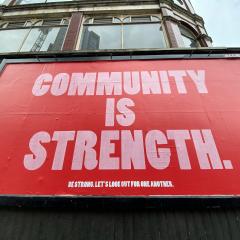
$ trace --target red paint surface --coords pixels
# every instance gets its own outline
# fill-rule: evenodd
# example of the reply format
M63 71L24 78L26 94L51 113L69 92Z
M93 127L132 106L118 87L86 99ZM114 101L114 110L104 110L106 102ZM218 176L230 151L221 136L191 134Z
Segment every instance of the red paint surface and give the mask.
M156 61L132 61L65 63L8 64L0 76L0 194L60 195L64 194L77 195L106 195L110 196L155 195L240 195L240 64L240 60L171 60L165 61L160 60ZM74 143L69 143L63 170L59 171L51 170L52 161L56 146L55 142L44 145L48 153L48 157L44 165L38 170L30 171L24 168L23 161L24 155L30 153L29 146L29 141L36 132L45 131L52 135L54 131L81 130L90 130L95 132L99 137L101 130L141 130L145 133L150 130L156 129L164 132L168 129L211 129L221 158L232 161L233 169L212 170L204 170L200 169L192 141L187 142L189 156L192 166L192 170L180 170L174 145L170 140L167 146L171 148L172 153L170 165L164 170L156 170L148 164L146 170L101 170L96 169L91 171L85 169L77 171L71 170L71 165ZM123 127L116 124L115 127L105 127L105 107L107 96L69 96L65 95L57 97L47 94L41 97L35 97L32 93L32 87L37 77L42 73L48 72L54 74L61 72L105 72L124 71L179 70L197 69L204 69L206 73L206 83L209 94L199 94L190 80L185 83L189 93L181 95L177 93L176 88L172 87L172 94L166 95L132 95L114 96L115 100L125 97L131 98L135 103L136 120L131 127ZM173 188L76 188L67 188L68 181L135 181L159 181L170 180L174 184ZM119 146L115 155L119 155Z

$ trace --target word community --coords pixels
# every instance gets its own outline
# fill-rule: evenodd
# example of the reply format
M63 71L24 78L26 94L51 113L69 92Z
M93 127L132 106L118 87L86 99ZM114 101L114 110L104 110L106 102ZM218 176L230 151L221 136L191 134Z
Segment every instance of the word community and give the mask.
M153 94L172 94L172 89L176 89L178 94L187 94L188 90L187 85L192 84L197 92L201 94L206 94L208 91L205 82L205 70L172 70L170 71L150 71L118 72L91 72L83 73L79 72L70 74L66 73L59 73L55 75L48 73L41 74L36 80L33 87L32 92L34 96L43 96L47 94L55 96L67 95L70 96L84 96L82 95L91 96L115 95L117 96L125 94L130 95L142 94L146 95Z

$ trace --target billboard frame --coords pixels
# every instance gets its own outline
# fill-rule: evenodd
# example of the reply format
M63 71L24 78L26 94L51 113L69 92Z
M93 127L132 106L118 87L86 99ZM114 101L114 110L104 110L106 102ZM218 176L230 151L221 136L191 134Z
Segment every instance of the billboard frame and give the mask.
M125 197L121 196L88 196L50 195L0 195L0 206L32 208L57 208L98 209L102 208L106 209L147 208L187 208L191 209L202 208L225 208L240 207L240 195L193 196L183 196L179 195L171 196L156 196L152 197L138 196L129 196ZM240 59L240 49L230 49L207 48L203 49L186 49L180 50L175 49L166 51L166 53L163 51L131 51L127 52L119 51L111 52L95 51L83 53L83 52L72 53L70 54L65 52L61 53L23 54L17 54L0 55L0 76L8 64L39 63L64 62L110 61L130 60L156 60L191 59Z

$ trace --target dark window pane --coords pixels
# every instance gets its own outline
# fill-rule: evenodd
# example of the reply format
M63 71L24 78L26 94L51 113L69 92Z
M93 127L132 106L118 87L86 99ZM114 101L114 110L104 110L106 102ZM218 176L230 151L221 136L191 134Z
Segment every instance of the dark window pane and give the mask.
M21 29L15 30L15 29L13 30L6 30L0 31L0 52L15 52L19 51L19 49L29 30L30 29Z
M113 20L112 18L94 18L94 24L109 24L110 23L111 24Z
M150 22L151 21L150 16L141 16L137 17L131 17L131 22Z
M8 23L7 28L16 28L23 27L25 25L25 21L21 22L12 22Z
M60 25L60 24L62 20L63 19L47 19L49 20L44 20L42 25L44 26L59 25Z
M187 28L186 27L181 25L179 28L180 28L180 30L184 44L184 47L191 47L193 48L198 47L200 46L197 40L196 39L195 35Z
M189 38L193 38L194 40L195 37L192 32L188 30L188 28L182 25L180 25L180 28L179 26L181 34Z
M124 48L164 48L167 46L166 45L163 34L160 24L134 24L130 25L124 25L124 30L123 34L124 38L123 42Z
M45 28L38 28L32 29L30 33L24 43L21 49L22 52L27 51L55 51L60 50L65 36L66 30L68 28L64 27L47 28L43 27Z
M60 28L52 28L52 29L49 33L40 51L54 51L61 50L62 45L64 40L67 28L68 27L62 27Z
M121 26L117 25L106 25L104 26L84 26L83 33L83 37L81 41L81 49L95 49L93 50L102 49L120 49L121 47Z

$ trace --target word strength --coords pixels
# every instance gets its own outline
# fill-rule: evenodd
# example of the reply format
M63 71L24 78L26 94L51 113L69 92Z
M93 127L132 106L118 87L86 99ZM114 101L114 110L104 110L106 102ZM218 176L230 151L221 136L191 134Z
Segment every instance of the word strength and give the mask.
M70 96L80 96L87 95L91 96L96 95L121 95L126 94L131 95L142 94L146 95L151 94L172 94L172 89L176 89L177 93L182 94L187 94L189 90L186 85L192 84L197 92L200 94L205 94L209 92L205 83L205 70L172 70L170 71L145 71L123 72L89 72L83 73L79 72L70 74L66 73L59 73L55 75L48 73L41 74L35 81L32 91L34 96L42 96L48 94L55 96L67 95Z
M41 168L47 161L51 161L51 170L63 170L66 157L71 155L71 170L81 170L83 169L92 170L96 169L101 170L116 170L120 169L127 170L131 169L140 170L144 170L148 168L153 168L159 170L167 169L170 165L171 161L177 161L178 165L181 170L192 170L192 159L190 158L188 144L190 141L194 149L200 169L234 169L230 160L221 160L212 132L207 128L202 130L168 130L165 132L158 130L151 130L145 133L141 130L105 130L101 131L100 137L92 131L55 131L52 136L47 131L40 131L33 135L29 143L30 152L24 156L24 165L27 170L36 170ZM53 149L53 142L55 142L54 153L49 155L47 149ZM178 158L171 158L175 150ZM68 152L70 144L70 149L74 148L73 153Z

